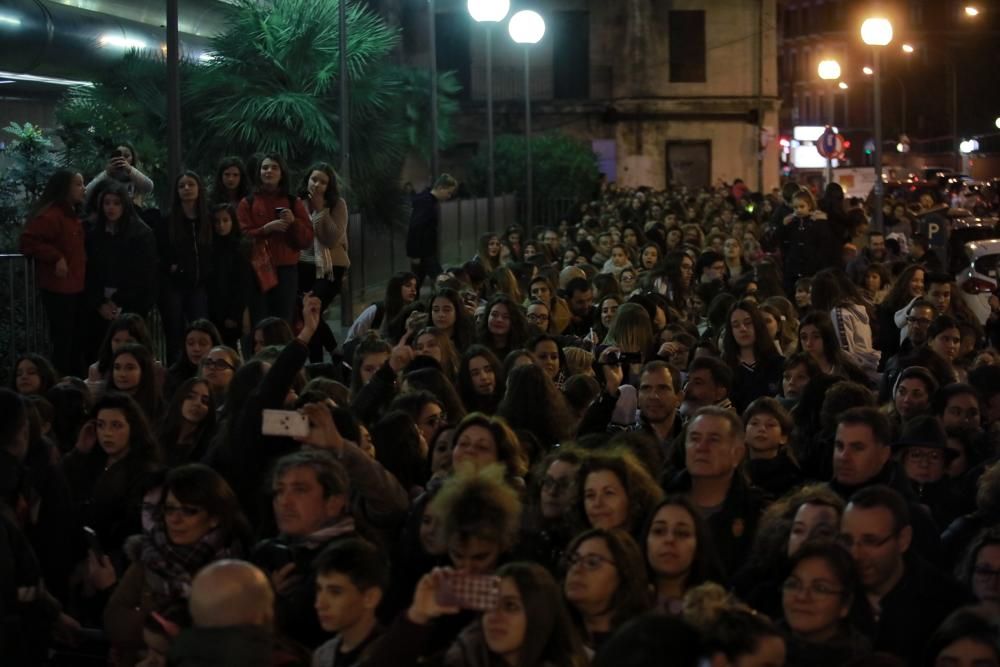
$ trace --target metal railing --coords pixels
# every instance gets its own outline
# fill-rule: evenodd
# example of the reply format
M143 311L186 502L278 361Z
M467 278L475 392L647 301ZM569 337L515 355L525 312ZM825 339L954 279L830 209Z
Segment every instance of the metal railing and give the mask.
M403 221L393 225L367 225L361 214L352 214L349 221L349 250L352 262L347 290L352 306L350 319L372 302L380 299L386 283L395 272L410 270L410 262L406 255L407 222ZM488 231L488 199L454 200L442 203L439 222L441 261L444 266L453 265L469 260L476 254L479 236ZM519 220L516 198L511 194L496 197L494 201L494 228L499 232ZM344 312L341 319L348 320L348 315Z
M0 254L0 384L7 386L11 384L14 363L17 357L26 352L36 352L47 354L49 346L47 328L37 288L34 262L22 254Z

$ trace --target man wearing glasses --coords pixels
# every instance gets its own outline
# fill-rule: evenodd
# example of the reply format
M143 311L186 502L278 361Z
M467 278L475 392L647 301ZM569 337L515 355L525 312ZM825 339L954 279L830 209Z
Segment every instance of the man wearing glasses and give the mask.
M923 652L923 643L952 611L970 601L968 594L951 578L936 569L910 550L913 539L910 508L906 500L896 491L884 485L874 485L860 490L852 496L842 518L839 542L851 553L876 623L873 649L890 653L904 659L907 664L918 664Z
M899 463L891 459L891 432L887 417L874 407L860 407L846 410L838 416L833 455L833 478L829 483L830 488L846 501L851 501L859 490L879 484L888 486L900 493L909 507L913 526L913 549L933 564L942 564L945 559L940 541L940 531L926 511L919 507L917 498Z
M883 370L883 374L879 389L879 397L881 403L887 402L897 379L903 361L926 344L930 325L936 316L936 311L931 303L921 298L913 301L909 306L901 332L905 337L900 343L898 351L886 360ZM887 335L896 335L891 330Z

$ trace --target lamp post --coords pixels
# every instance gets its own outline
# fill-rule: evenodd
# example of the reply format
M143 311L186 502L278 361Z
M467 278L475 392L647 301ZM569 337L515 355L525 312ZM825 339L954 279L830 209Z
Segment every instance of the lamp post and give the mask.
M818 74L820 78L829 83L827 111L827 125L830 129L835 125L834 112L834 95L835 91L834 82L840 78L841 74L841 68L838 62L832 59L828 59L821 61L818 65ZM833 182L832 161L832 157L828 155L826 161L826 184L828 185Z
M526 178L526 210L525 223L530 235L533 230L533 183L531 141L531 101L530 78L530 58L531 46L539 42L544 35L545 29L544 19L536 12L529 10L522 10L513 15L508 24L508 31L514 42L524 45L525 122Z
M438 103L438 92L436 50L436 13L435 0L428 0L429 24L430 76L431 82L430 98L431 112L431 176L430 180L432 185L439 174Z
M469 13L476 22L485 23L486 82L487 96L488 189L488 223L490 231L494 229L494 198L495 194L494 187L495 172L494 161L493 108L493 96L491 40L493 24L502 21L508 14L510 7L510 0L468 0L467 5Z
M874 230L883 231L883 218L882 205L884 190L882 174L881 79L880 47L884 47L892 41L893 31L890 21L883 17L873 17L865 20L861 27L861 36L864 43L873 47L873 94L874 154L875 183L874 188Z

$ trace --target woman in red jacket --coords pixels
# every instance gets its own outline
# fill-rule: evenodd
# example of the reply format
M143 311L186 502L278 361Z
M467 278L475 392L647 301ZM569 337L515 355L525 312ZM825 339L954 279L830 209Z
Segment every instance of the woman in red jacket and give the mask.
M43 303L48 317L53 350L52 361L61 374L79 375L84 367L79 326L85 289L86 258L83 226L76 210L86 197L83 176L71 170L58 170L49 180L22 235L21 242L21 253L36 260L36 273Z
M242 233L253 241L256 249L265 244L277 277L277 284L262 292L259 277L255 277L248 290L248 304L253 325L266 317L275 316L291 322L294 315L298 282L299 251L312 246L314 236L309 214L303 202L290 193L290 174L283 159L275 154L266 154L260 163L258 184L255 192L240 202L237 214Z

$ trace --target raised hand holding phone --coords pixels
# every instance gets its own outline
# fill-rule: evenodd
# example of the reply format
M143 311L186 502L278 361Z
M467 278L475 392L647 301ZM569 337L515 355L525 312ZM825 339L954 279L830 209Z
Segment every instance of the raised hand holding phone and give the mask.
M448 569L444 568L434 568L431 572L423 576L419 581L415 590L413 601L407 612L407 618L412 622L419 625L425 625L434 619L444 615L459 613L461 609L456 605L444 605L439 602L439 590L445 585Z

